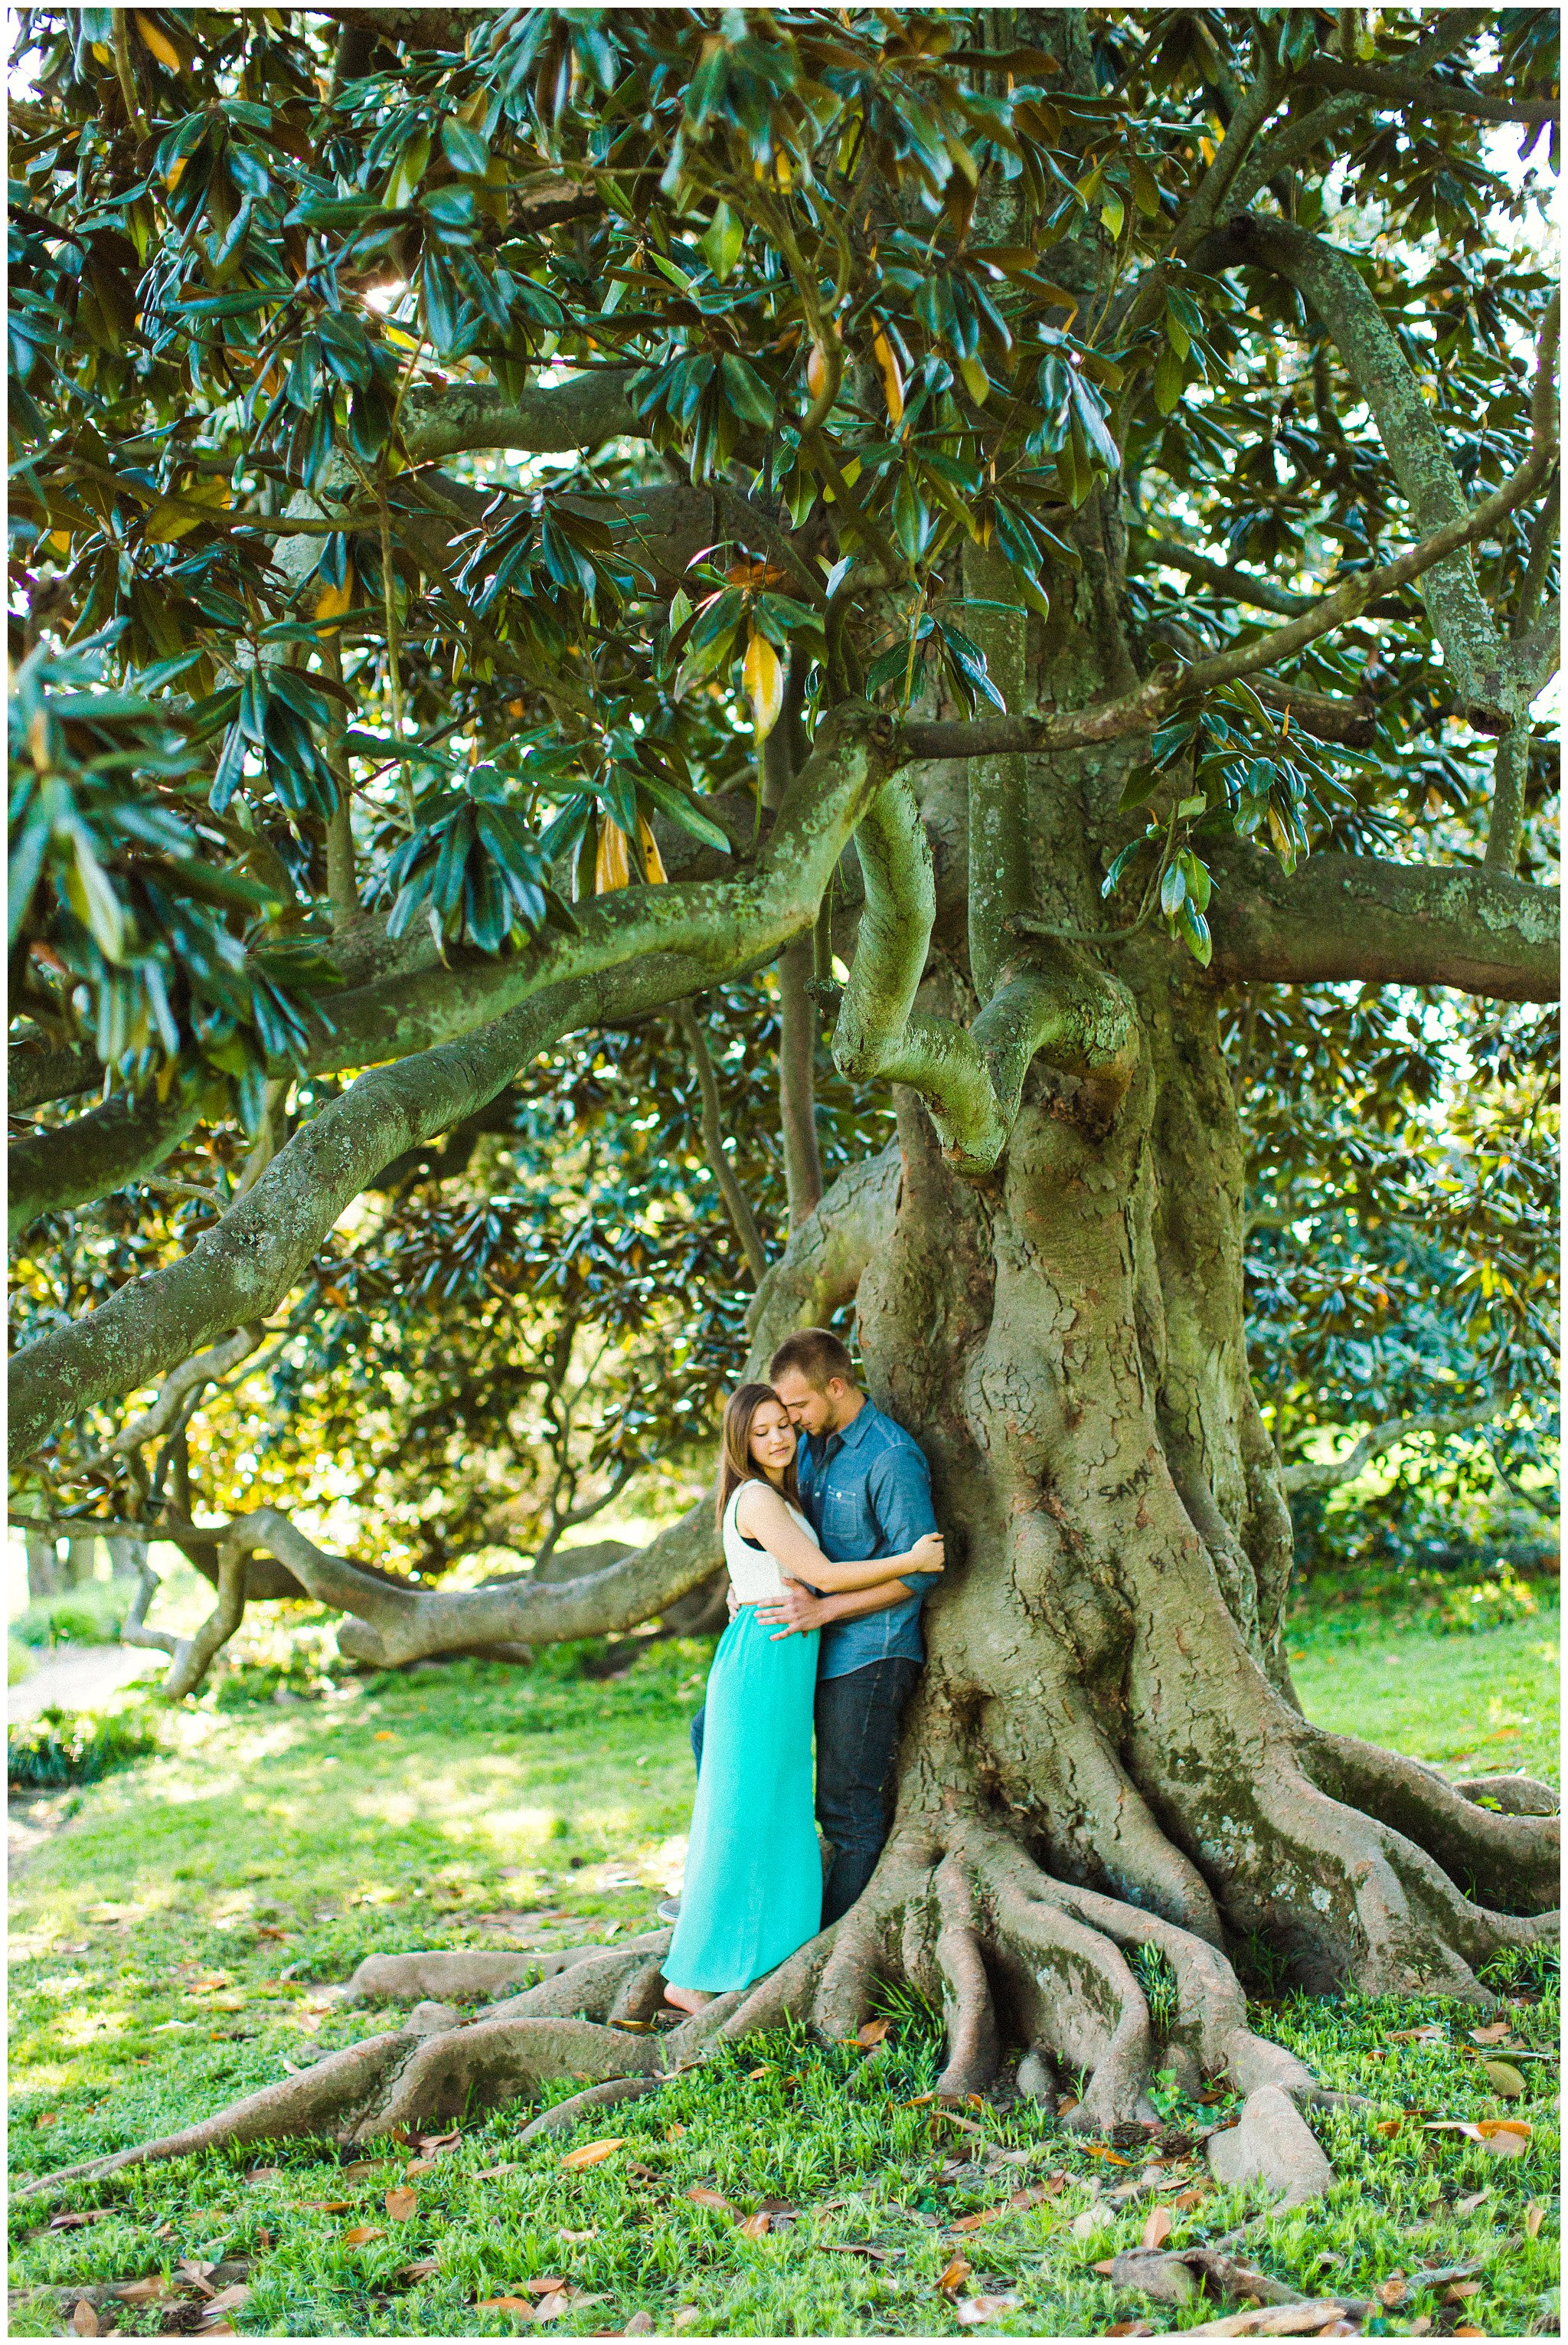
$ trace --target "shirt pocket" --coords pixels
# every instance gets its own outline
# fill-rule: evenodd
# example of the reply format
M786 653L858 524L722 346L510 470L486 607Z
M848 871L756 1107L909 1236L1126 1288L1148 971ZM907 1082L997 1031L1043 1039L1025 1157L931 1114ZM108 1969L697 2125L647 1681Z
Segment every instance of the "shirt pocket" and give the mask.
M824 1537L842 1548L847 1544L854 1559L862 1559L862 1550L871 1533L863 1502L853 1493L830 1491L824 1495L822 1508L822 1521Z

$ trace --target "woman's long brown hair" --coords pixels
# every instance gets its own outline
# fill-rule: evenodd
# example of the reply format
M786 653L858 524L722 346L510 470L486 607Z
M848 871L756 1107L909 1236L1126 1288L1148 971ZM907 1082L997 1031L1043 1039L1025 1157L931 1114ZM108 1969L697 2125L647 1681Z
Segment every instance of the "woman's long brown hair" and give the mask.
M778 1401L771 1385L748 1381L736 1389L726 1405L721 1438L718 1485L717 1517L721 1530L729 1500L739 1485L747 1479L767 1480L749 1452L751 1431L755 1414L763 1403ZM790 1504L799 1506L796 1465L797 1453L791 1459L784 1476L783 1495Z

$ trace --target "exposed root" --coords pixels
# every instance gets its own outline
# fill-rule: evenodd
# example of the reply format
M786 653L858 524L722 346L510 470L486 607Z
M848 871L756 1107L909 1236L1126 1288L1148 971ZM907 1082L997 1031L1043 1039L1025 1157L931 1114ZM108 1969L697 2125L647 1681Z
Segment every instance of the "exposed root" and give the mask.
M936 1886L941 1922L935 1954L944 1985L943 2003L949 2059L937 2086L942 2094L959 2096L990 2085L1000 2061L1000 2046L996 2015L978 1935L970 1883L963 1868L949 1855L936 1869Z
M1496 1782L1512 1788L1522 1779L1482 1779L1488 1788L1478 1793L1452 1785L1420 1762L1350 1737L1311 1729L1300 1741L1300 1760L1316 1783L1425 1849L1457 1883L1472 1885L1477 1899L1510 1905L1556 1900L1561 1855L1556 1802L1545 1786L1531 1786L1530 1797L1545 1792L1552 1804L1499 1812L1478 1803L1479 1798L1494 1797Z
M379 2138L400 2126L411 2130L463 2117L472 2103L491 2106L508 2104L545 2082L569 2076L597 2083L629 2075L650 2075L659 2066L661 2048L654 2040L572 2019L523 2018L479 2021L467 2027L441 2033L420 2043L400 2068L386 2098L354 2127L355 2140Z
M602 2082L556 2104L528 2125L518 2137L520 2148L551 2133L563 2131L600 2109L637 2099L658 2090L664 2078L657 2076L622 2077Z

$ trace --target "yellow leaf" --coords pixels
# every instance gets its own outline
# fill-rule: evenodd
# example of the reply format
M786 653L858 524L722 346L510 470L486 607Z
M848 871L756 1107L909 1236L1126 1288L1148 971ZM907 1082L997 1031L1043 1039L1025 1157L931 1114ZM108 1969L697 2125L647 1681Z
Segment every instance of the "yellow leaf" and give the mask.
M590 2142L566 2154L561 2160L561 2168L571 2171L578 2171L604 2161L624 2145L624 2137L609 2137Z
M989 396L991 384L984 365L976 358L963 358L958 360L958 371L971 398L978 405L985 405Z
M357 2226L346 2230L341 2236L342 2244L349 2246L359 2246L384 2237L384 2230L374 2226Z
M352 600L352 588L350 579L347 576L341 584L325 586L316 603L315 615L318 620L329 621L340 619L349 609Z
M873 353L882 381L890 421L896 425L901 420L905 411L904 388L895 354L885 332L879 326L873 338Z
M46 543L61 555L69 555L71 544L71 534L68 530L56 529L49 532Z
M668 875L652 834L646 821L640 817L638 823L638 836L647 879L650 884L667 884Z
M784 685L784 667L774 646L762 634L754 632L747 648L743 670L744 683L752 705L754 735L759 743L766 738L775 726L782 710Z
M175 157L166 174L166 186L170 193L177 189L185 170L188 157L183 155Z
M807 363L806 379L808 391L814 401L821 396L826 388L829 379L827 353L820 342L814 342Z
M631 878L627 836L619 825L607 817L601 826L596 853L594 879L596 895L626 888Z
M150 16L137 11L135 20L139 36L143 44L156 59L171 72L177 73L181 70L181 61L174 46Z

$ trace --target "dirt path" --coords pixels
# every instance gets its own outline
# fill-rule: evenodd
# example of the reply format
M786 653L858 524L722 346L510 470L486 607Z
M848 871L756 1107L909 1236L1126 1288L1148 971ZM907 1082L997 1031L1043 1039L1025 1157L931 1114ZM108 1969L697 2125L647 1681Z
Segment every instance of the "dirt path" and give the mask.
M10 1724L21 1724L52 1705L73 1711L94 1707L139 1678L154 1675L167 1665L162 1654L115 1645L54 1648L26 1679L7 1688L7 1718Z

